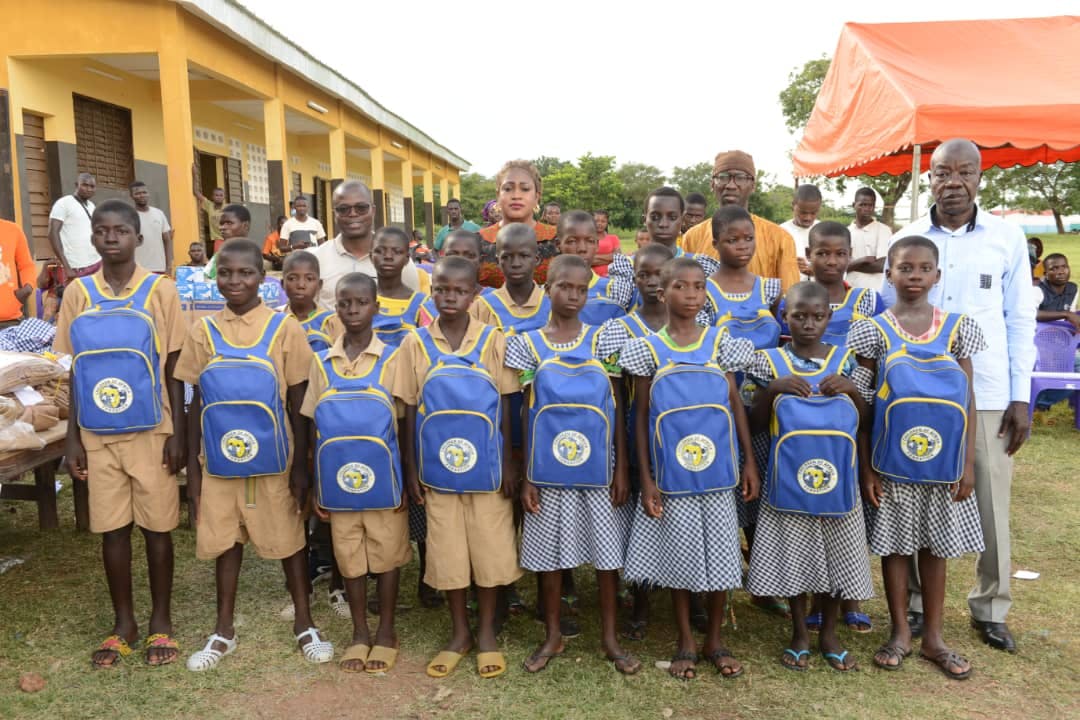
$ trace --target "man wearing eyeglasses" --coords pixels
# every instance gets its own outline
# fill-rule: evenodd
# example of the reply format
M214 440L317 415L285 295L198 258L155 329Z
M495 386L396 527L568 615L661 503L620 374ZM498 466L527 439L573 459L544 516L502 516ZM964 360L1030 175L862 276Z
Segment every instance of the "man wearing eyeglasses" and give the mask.
M967 595L972 624L983 642L996 649L1014 653L1017 647L1005 620L1011 605L1010 575L1011 570L1009 522L1013 456L1027 439L1031 372L1037 357L1033 341L1037 314L1030 298L1032 279L1024 230L977 206L976 197L981 178L981 154L977 146L966 138L945 141L934 150L930 162L930 188L934 201L927 215L899 231L892 240L920 234L938 245L940 278L929 294L930 303L947 311L969 314L979 325L989 348L972 356L974 397L977 416L975 446L975 494L986 547L976 564L976 587ZM922 599L918 577L913 573L909 580L910 595L908 620L914 637L920 635L923 626ZM888 307L896 300L896 288L886 279L880 292Z
M779 279L784 291L799 281L799 272L794 241L791 236L778 225L756 215L752 215L755 232L755 253L748 267L749 272L762 277ZM743 151L735 150L718 153L715 159L711 185L720 206L737 205L745 209L755 188L756 172L752 157ZM719 256L713 245L711 218L706 217L703 221L686 231L682 240L682 249L689 253L707 255L718 260Z
M310 250L318 258L320 265L320 274L323 284L319 297L320 304L331 311L335 310L335 296L336 286L341 277L352 272L361 272L375 279L377 274L370 256L373 243L375 211L370 191L364 183L356 180L348 180L338 185L332 196L332 205L339 234L332 240ZM420 290L418 272L414 263L405 264L402 274L402 282L414 292Z

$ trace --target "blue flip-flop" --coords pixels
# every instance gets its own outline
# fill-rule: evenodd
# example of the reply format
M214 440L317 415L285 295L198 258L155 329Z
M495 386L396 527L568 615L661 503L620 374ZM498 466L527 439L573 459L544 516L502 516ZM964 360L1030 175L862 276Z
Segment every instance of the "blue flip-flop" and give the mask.
M801 666L797 663L805 656L810 656L810 650L801 650L797 651L787 647L784 651L784 657L791 655L795 662L794 665L783 662L783 658L781 661L782 666L789 670L800 672L805 672L809 666Z
M845 650L838 654L826 652L822 652L822 656L833 670L843 673L851 672L857 669L857 665L850 667L846 667L846 660L850 652Z
M812 613L806 616L805 623L807 630L811 632L819 632L823 621L823 615L820 611L815 613Z
M873 629L873 624L868 614L852 611L844 614L845 623L849 629L857 633L864 634L870 633ZM859 625L865 625L867 629L860 629Z

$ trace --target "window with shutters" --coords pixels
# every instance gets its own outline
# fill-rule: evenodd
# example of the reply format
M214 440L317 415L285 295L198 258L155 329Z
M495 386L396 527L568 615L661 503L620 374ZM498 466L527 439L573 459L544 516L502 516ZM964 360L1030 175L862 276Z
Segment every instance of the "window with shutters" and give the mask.
M131 111L127 109L78 95L73 95L78 170L92 173L96 178L98 187L126 190L134 178Z

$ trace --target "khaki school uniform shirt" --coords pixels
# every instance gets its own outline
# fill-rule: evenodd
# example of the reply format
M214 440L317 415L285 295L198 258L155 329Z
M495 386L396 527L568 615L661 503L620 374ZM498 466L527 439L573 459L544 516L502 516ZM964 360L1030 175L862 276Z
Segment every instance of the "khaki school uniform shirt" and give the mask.
M410 333L402 343L397 361L394 391L405 405L418 406L422 387L431 364L415 333ZM496 330L491 336L480 357L480 364L491 374L500 395L511 394L520 390L517 371L505 366L506 341L501 330ZM469 324L462 342L456 354L467 353L472 349L485 325L472 319ZM439 349L447 353L452 352L441 327L441 322L437 318L427 329Z
M183 347L187 331L175 285L170 278L161 277L151 295L148 309L158 336L160 350L158 372L162 389L162 421L153 432L168 435L173 433L171 406L165 375L167 356ZM57 321L57 331L53 345L54 352L61 354L73 354L70 336L71 323L89 307L89 300L86 293L73 282L69 284L63 298ZM95 283L106 298L122 297L131 293L142 279L151 273L137 264L135 270L120 295L116 294L105 280L101 270L82 280ZM100 449L109 444L132 439L137 433L127 433L104 435L84 431L81 433L84 446L88 451Z
M344 350L344 337L337 338L327 353L327 358L331 359L337 372L343 376L354 377L366 375L379 358L392 353L385 362L382 370L380 383L394 399L398 417L404 417L404 408L394 391L399 353L395 353L395 349L389 348L377 337L373 336L370 344L351 361ZM314 419L315 409L320 397L326 390L328 385L323 365L316 356L312 362L305 396L301 409L302 415Z
M522 305L517 304L511 297L505 285L498 288L491 294L496 295L502 300L512 312L527 315L531 315L540 305L544 296L544 288L535 284L532 292L526 302ZM479 295L473 302L469 310L471 316L482 323L496 327L502 328L500 319L482 299Z
M281 399L284 405L288 387L304 383L308 378L314 355L306 339L306 334L295 319L287 316L270 348L269 357L276 371ZM226 340L234 346L252 345L257 342L268 322L275 312L264 304L260 304L244 315L237 315L227 307L211 316ZM193 385L198 385L200 374L214 355L204 322L198 321L192 325L175 368L175 377ZM291 440L292 434L291 423L285 422L286 430Z

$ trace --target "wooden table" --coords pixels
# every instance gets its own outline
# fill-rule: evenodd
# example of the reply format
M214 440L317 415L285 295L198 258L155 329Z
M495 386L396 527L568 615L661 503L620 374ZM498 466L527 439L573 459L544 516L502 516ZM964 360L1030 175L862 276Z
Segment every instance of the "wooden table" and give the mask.
M29 500L37 503L40 529L55 529L59 527L55 481L57 461L63 456L68 423L62 420L58 425L38 435L47 443L43 448L0 453L0 500ZM73 480L76 527L81 530L88 530L89 524L87 483ZM24 474L30 471L34 472L34 485L18 484Z

